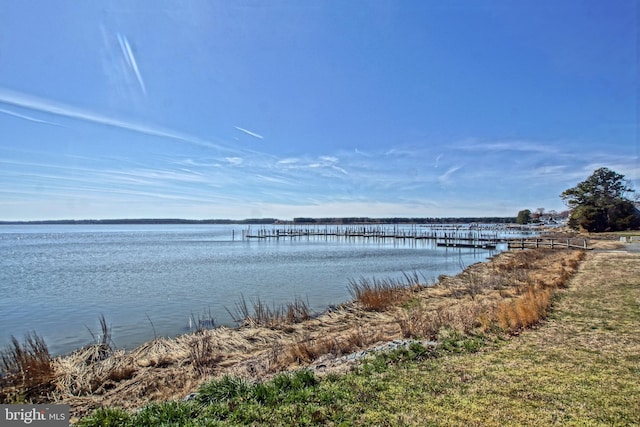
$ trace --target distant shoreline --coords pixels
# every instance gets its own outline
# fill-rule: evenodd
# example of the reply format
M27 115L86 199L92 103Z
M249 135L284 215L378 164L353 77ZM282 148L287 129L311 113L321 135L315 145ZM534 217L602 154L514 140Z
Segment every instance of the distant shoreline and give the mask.
M225 219L204 219L200 220L188 219L164 218L118 219L48 220L18 221L0 221L0 225L120 225L159 224L163 225L176 224L296 224L312 225L316 224L320 225L331 224L417 224L494 223L512 224L516 222L516 217L455 217L433 218L406 218L402 217L386 218L351 217L337 217L335 218L295 218L291 220L284 220L273 218L251 218L239 220Z

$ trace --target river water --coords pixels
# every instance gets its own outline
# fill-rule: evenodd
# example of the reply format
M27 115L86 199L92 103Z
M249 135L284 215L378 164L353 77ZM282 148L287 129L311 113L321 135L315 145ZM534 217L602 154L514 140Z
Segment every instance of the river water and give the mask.
M370 278L398 278L409 272L431 280L442 274L456 274L464 267L494 255L496 251L437 247L433 240L310 238L284 239L241 239L248 226L236 225L22 225L0 226L0 346L8 343L12 334L20 340L27 332L34 331L44 338L53 354L63 354L90 343L100 332L98 320L102 313L111 327L114 344L128 349L157 336L174 336L189 331L189 320L213 316L217 325L235 325L229 313L241 299L259 299L271 306L291 302L297 297L306 301L315 313L351 299L348 288L349 279Z

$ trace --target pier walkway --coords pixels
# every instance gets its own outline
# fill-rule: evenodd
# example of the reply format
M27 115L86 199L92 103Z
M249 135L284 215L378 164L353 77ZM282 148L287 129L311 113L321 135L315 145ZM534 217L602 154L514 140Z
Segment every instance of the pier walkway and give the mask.
M432 240L440 247L494 249L501 244L506 244L508 249L521 249L547 247L554 249L589 249L587 239L538 237L530 237L530 231L512 227L488 224L472 226L429 226L425 227L417 226L406 227L394 225L364 226L293 226L248 228L242 232L242 240L259 239L292 239L331 238L377 240Z

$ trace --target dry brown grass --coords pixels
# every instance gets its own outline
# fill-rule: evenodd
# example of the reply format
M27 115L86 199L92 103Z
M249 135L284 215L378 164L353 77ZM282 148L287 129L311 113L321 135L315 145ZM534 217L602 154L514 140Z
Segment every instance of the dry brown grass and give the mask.
M402 332L403 337L435 340L442 329L453 329L468 334L478 327L482 325L481 314L487 311L485 305L478 302L473 301L471 302L446 305L430 310L423 306L413 308L407 313L400 314L396 319Z
M274 368L286 368L294 364L299 364L310 363L321 357L326 355L341 356L367 347L368 345L379 342L384 337L374 331L370 331L360 328L344 334L340 334L331 336L319 336L315 337L307 336L289 345L278 354Z
M415 274L413 276L405 274L405 280L395 279L369 279L363 276L358 280L350 279L348 287L349 291L353 298L360 303L367 310L378 311L382 311L405 300L411 288L415 288L420 286L419 281Z
M496 324L508 332L513 333L536 324L546 316L551 304L554 290L565 286L568 280L576 270L584 255L583 251L554 251L550 249L539 249L504 253L487 263L473 265L457 276L453 277L443 276L437 286L444 289L456 300L449 299L435 306L430 299L397 316L396 320L405 337L435 339L442 329L453 329L466 334L488 331Z
M506 271L515 268L521 271L526 268L529 272L526 279L516 286L516 296L511 299L506 299L498 303L493 314L494 319L500 327L512 333L533 326L546 317L551 306L554 294L557 289L566 287L571 276L576 272L580 262L584 257L584 251L568 252L566 256L545 264L545 268L541 269L534 264L535 258L545 260L540 256L545 253L541 251L526 251L518 253L509 263L495 266L499 270Z
M194 369L201 375L207 374L213 372L216 364L222 359L222 355L218 352L214 342L209 335L203 335L202 339L190 341L189 348L190 362Z
M25 399L38 402L44 400L53 387L54 374L51 357L46 344L42 338L36 334L26 334L23 344L19 342L15 337L11 336L11 344L0 354L0 372L5 373L0 379L0 402L7 403L18 401Z
M272 328L287 328L292 324L305 321L311 319L311 310L306 302L300 298L296 298L293 302L278 306L270 306L258 298L250 299L249 303L243 296L236 302L233 310L226 310L238 324L245 326L262 326Z
M543 289L539 288L530 287L526 293L511 301L505 301L498 304L494 314L500 327L511 332L515 332L533 325L537 323L545 317L551 305L552 290L548 288Z

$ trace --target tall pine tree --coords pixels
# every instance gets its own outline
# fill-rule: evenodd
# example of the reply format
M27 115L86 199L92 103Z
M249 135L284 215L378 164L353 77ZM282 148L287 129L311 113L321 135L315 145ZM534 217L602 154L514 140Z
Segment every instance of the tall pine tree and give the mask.
M561 194L561 198L566 202L571 211L569 226L576 229L580 228L590 232L615 231L640 227L640 217L635 205L627 196L634 192L622 175L603 167L598 169L588 178L574 187L566 190Z

